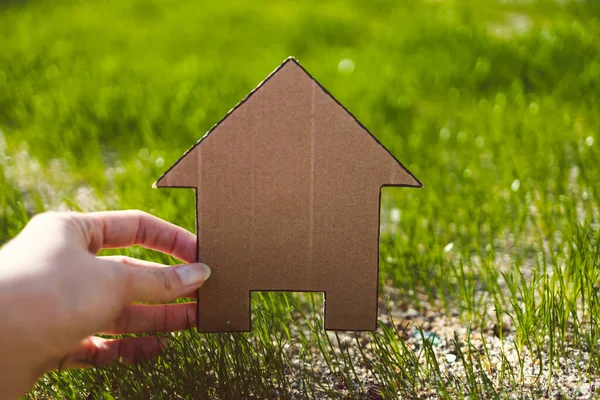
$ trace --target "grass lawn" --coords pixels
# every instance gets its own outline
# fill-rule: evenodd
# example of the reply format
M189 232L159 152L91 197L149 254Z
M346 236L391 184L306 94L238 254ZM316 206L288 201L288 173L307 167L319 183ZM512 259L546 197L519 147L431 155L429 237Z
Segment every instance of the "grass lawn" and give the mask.
M600 4L595 1L358 0L177 2L164 0L46 1L2 0L0 10L0 244L16 234L36 212L60 209L89 210L139 208L193 230L195 213L193 190L151 189L152 182L285 58L292 54L425 184L424 189L385 188L382 196L380 329L375 333L323 333L321 297L314 295L254 294L252 334L204 335L191 331L173 335L171 347L158 360L140 365L47 373L27 396L31 398L105 399L168 398L500 398L596 398L600 392L600 234L599 230L600 168ZM163 255L136 248L121 253L162 262L174 262Z

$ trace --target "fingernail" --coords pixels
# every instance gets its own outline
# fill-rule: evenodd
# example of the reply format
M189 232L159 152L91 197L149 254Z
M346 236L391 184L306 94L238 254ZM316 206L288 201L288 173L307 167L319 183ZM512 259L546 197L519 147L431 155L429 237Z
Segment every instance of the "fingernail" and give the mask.
M176 272L177 272L181 280L185 286L195 286L207 280L210 275L211 271L209 267L205 264L199 263L194 263L181 266L176 268Z
M165 337L158 337L157 335L158 348L159 346L160 351L164 351L170 348L170 341Z

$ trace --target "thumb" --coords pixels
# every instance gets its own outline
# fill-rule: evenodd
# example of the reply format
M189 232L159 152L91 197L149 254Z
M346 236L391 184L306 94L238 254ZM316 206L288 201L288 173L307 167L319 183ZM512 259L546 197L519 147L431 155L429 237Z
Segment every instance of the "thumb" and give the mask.
M152 302L169 302L186 295L198 288L209 278L211 271L207 265L202 263L196 263L173 266L157 266L157 264L140 262L134 265L107 260L98 260L103 262L115 264L124 269L125 284L126 296L133 301Z

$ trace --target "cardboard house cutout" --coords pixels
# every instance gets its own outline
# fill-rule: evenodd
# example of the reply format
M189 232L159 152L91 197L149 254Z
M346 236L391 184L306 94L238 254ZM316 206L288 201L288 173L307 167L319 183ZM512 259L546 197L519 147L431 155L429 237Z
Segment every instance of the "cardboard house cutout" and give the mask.
M176 162L156 183L157 187L192 188L196 190L198 259L212 267L211 277L198 292L198 331L203 332L249 331L251 327L250 297L251 291L308 291L325 292L325 330L373 330L377 329L380 196L382 186L422 187L421 183L347 110L291 57L281 65Z

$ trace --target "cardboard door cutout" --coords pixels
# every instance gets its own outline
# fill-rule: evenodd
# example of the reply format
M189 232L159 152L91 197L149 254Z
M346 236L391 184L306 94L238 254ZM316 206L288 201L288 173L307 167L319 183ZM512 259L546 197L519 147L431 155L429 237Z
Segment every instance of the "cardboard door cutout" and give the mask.
M157 187L192 188L196 189L198 259L212 267L211 277L198 292L198 331L203 332L235 332L251 330L250 295L252 291L316 291L325 293L325 330L377 330L380 192L383 186L423 187L421 183L345 108L328 92L293 58L288 58L255 89L174 164L156 183Z

